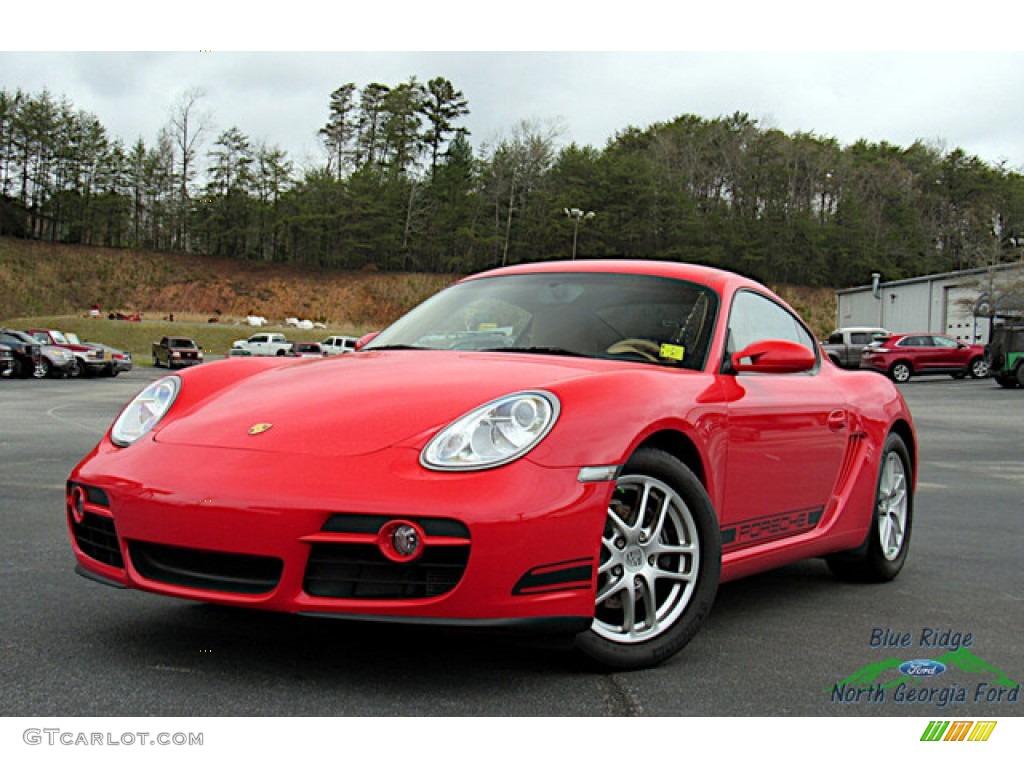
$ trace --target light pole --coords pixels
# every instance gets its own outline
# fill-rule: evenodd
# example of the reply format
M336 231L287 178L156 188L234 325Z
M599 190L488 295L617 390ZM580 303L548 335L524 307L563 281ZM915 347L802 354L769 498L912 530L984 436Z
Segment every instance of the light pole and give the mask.
M563 208L565 215L573 221L572 259L575 260L577 249L578 232L580 221L586 219L592 219L596 214L592 211L584 211L578 208Z

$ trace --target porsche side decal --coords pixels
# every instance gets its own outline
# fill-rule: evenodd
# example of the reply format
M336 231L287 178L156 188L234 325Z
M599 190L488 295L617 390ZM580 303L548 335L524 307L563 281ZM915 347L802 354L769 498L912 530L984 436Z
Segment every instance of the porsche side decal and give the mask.
M785 537L811 530L819 523L825 507L815 507L787 512L781 514L748 520L721 529L722 549L726 551Z

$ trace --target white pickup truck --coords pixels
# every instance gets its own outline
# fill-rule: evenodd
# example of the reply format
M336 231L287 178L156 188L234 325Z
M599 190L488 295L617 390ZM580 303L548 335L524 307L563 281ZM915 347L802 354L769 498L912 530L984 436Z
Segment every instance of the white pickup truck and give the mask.
M253 356L284 356L290 354L292 347L292 342L288 341L283 333L258 333L245 340L235 340L232 345L232 350L241 350L243 354L247 352Z

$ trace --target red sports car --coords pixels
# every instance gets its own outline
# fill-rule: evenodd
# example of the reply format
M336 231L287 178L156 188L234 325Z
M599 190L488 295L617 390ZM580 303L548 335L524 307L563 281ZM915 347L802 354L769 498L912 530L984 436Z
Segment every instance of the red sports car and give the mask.
M582 653L611 668L654 665L684 647L706 618L720 582L812 557L824 557L839 577L871 581L891 580L903 567L910 541L917 448L911 414L887 378L823 364L817 341L791 309L763 285L724 271L669 262L580 261L521 265L472 276L441 292L350 354L322 359L238 358L190 369L152 382L124 409L100 444L73 470L67 485L67 518L80 573L104 583L208 602L352 619L495 627L530 627L569 633Z

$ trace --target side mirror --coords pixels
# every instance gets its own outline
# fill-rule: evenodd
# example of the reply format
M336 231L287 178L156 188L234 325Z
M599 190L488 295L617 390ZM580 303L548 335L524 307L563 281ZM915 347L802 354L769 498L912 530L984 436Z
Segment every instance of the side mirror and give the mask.
M800 373L811 370L817 362L814 353L802 345L792 342L780 340L762 340L754 343L731 355L732 368L738 373L744 372L781 374Z
M380 332L376 331L365 335L358 339L355 344L355 351L362 349L365 345L369 344L372 340L378 336Z

